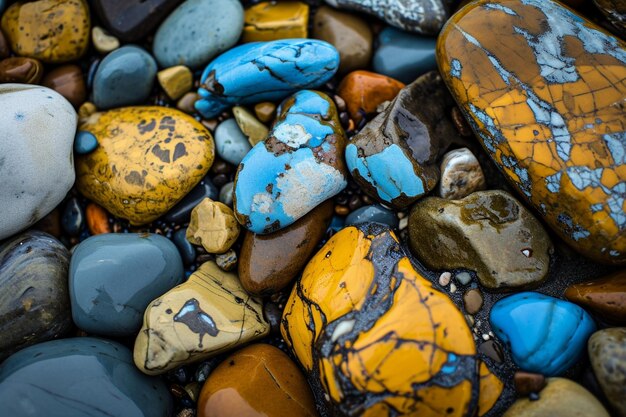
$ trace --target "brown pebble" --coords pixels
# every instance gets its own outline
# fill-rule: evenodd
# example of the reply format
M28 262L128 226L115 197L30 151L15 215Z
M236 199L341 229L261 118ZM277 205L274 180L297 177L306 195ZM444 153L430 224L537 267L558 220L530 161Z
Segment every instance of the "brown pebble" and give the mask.
M470 289L464 293L463 298L464 305L466 310L470 314L476 314L482 308L483 302L483 298L481 293L479 289Z
M208 120L202 120L201 123L208 129L213 133L218 124L218 120L216 119L212 119Z
M580 305L591 312L599 316L608 323L620 325L626 325L626 270L622 270L600 278L591 281L574 284L568 287L565 292L565 298L570 301Z
M473 131L462 114L459 108L456 106L451 109L451 116L453 123L461 135L465 137L469 137L473 135Z
M177 108L185 113L192 114L196 112L194 105L196 101L200 99L200 97L197 93L193 92L187 92L178 100L177 104Z
M539 393L546 385L546 381L544 375L520 371L519 371L514 373L514 382L516 391L519 396L526 396L532 393Z
M106 233L110 233L111 229L108 220L108 214L105 209L94 203L89 203L86 208L86 219L89 231L93 235L103 234Z
M357 195L355 195L350 198L348 203L348 207L350 211L353 211L361 207L362 205L362 203L360 197Z
M485 355L499 363L501 363L503 359L503 355L501 347L493 340L488 340L480 345L478 349L481 353Z
M43 64L37 60L32 58L18 57L11 57L0 61L0 83L11 83L36 84L41 80L43 73Z
M254 109L256 116L260 121L264 123L268 123L272 121L275 117L276 113L276 105L271 102L262 102L255 105Z
M385 101L394 99L405 85L401 82L386 76L372 72L359 70L360 71L354 71L345 76L337 88L337 94L345 100L346 106L351 117L355 122L360 122L364 116L375 113L378 105Z
M0 31L0 59L3 59L9 56L11 52L10 49L9 45L5 36L2 31L1 29Z
M350 212L349 208L345 206L340 205L336 205L338 206L335 206L335 213L340 216L347 216Z
M43 85L56 91L63 96L76 108L80 107L86 100L87 96L87 89L82 71L78 65L63 65L47 73L42 82Z
M55 237L60 238L62 234L61 225L61 216L60 211L57 207L55 209L32 226L35 229L42 231L51 235Z

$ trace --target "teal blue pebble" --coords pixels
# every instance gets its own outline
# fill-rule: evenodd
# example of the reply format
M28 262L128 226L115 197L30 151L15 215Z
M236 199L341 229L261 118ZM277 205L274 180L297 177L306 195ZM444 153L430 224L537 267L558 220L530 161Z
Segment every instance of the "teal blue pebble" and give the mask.
M361 207L355 210L348 215L345 220L345 225L353 225L371 222L383 224L387 225L392 228L398 228L398 219L394 212L385 208L378 204Z
M580 307L572 303L535 292L523 292L502 299L492 306L490 320L493 331L500 340L509 346L515 364L525 371L538 373L548 376L560 375L576 363L585 352L588 338L596 329L596 325L588 313Z
M92 337L83 337L57 340L41 343L22 350L8 358L0 368L0 416L13 417L30 417L34 416L61 417L85 416L94 417L164 417L172 415L173 409L172 399L162 379L142 374L134 365L131 351L120 343Z
M249 151L252 148L247 138L239 127L235 119L231 118L224 121L217 126L214 136L216 149L217 154L224 160L234 165L238 165Z
M75 137L74 144L74 151L78 154L87 154L93 152L97 148L98 144L97 138L90 132L86 131L78 131Z
M90 237L75 247L70 263L69 287L72 315L75 325L89 333L112 336L134 336L141 326L144 312L150 302L182 282L184 274L181 257L175 244L164 237L154 234L130 234L103 234Z

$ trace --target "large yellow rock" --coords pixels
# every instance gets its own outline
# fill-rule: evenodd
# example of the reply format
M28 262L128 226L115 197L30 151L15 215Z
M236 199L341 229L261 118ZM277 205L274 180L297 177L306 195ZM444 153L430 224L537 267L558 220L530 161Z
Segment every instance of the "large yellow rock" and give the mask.
M214 160L214 143L210 132L201 124L191 117L177 110L163 107L128 107L93 114L83 120L79 128L96 136L99 146L95 151L86 155L77 155L76 160L77 187L82 194L104 207L112 214L127 219L134 225L146 224L158 218L165 213L187 194L207 173Z

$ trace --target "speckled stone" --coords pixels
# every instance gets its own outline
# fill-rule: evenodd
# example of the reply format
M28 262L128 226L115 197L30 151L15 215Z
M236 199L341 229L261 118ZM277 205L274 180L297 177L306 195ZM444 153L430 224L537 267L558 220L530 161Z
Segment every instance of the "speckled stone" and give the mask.
M279 2L273 1L264 1L249 7L245 10L244 17L244 26L242 36L242 42L270 41L274 40L296 38L308 38L308 29L309 7L306 3L298 1Z
M0 61L0 83L38 84L43 75L43 64L37 60L32 58L18 57L10 57Z
M626 416L626 328L610 328L601 330L593 334L588 341L588 348L591 364L595 375L602 389L615 413L620 417Z
M394 212L385 208L378 204L374 205L370 205L361 207L353 211L346 217L345 222L346 225L356 225L356 224L372 222L376 223L385 224L394 229L398 227L398 218Z
M238 238L240 231L240 227L236 220L232 209L222 203L205 198L191 211L191 218L186 235L188 240L193 244L198 245L202 245L208 253L224 253L229 249Z
M486 186L485 176L477 159L469 149L465 148L453 150L445 154L440 165L441 177L438 188L439 197L455 200L464 198L474 192L484 190Z
M153 49L154 56L162 67L169 67L177 65L184 65L194 70L206 64L216 55L231 48L238 40L243 28L244 13L240 2L236 0L187 0L175 9L159 27L154 38Z
M220 123L215 130L215 142L217 154L224 160L234 165L238 165L252 148L246 136L242 131L233 117Z
M580 305L592 313L597 315L603 320L611 324L626 325L626 269L600 278L585 282L574 284L568 287L564 294L568 300Z
M184 364L195 362L235 348L241 345L266 336L270 331L269 325L263 317L261 300L251 297L241 286L236 274L224 272L213 262L206 262L199 267L186 282L171 290L151 303L145 313L143 326L135 342L134 351L134 362L141 371L148 374L160 374Z

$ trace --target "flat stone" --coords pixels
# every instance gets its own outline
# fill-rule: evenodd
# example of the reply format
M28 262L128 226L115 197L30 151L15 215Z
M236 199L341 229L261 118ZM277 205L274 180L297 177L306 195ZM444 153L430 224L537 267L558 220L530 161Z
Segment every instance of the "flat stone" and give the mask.
M367 71L358 70L347 74L342 80L337 89L337 94L346 101L346 106L351 117L357 124L364 118L375 113L378 106L384 102L395 98L405 85L395 79Z
M455 200L461 199L469 195L474 192L484 190L486 186L485 176L477 159L469 149L465 148L453 150L445 154L440 165L441 177L438 189L439 197Z
M234 165L238 165L252 148L248 138L241 129L234 118L230 118L220 123L215 130L215 136L216 150L220 158Z
M309 7L306 3L296 1L284 2L264 1L247 8L244 13L244 26L242 36L242 43L295 38L308 38L308 29Z
M594 314L598 315L607 322L619 325L626 325L626 271L619 271L604 277L589 281L571 285L566 290L564 295L570 301L580 305Z
M238 238L240 231L240 227L236 220L232 209L222 203L205 198L191 211L191 219L187 231L187 239L193 244L198 245L202 245L208 253L224 253L229 249Z
M626 328L609 328L598 331L591 336L588 342L588 348L591 364L595 375L601 388L608 400L611 406L618 416L626 416Z

